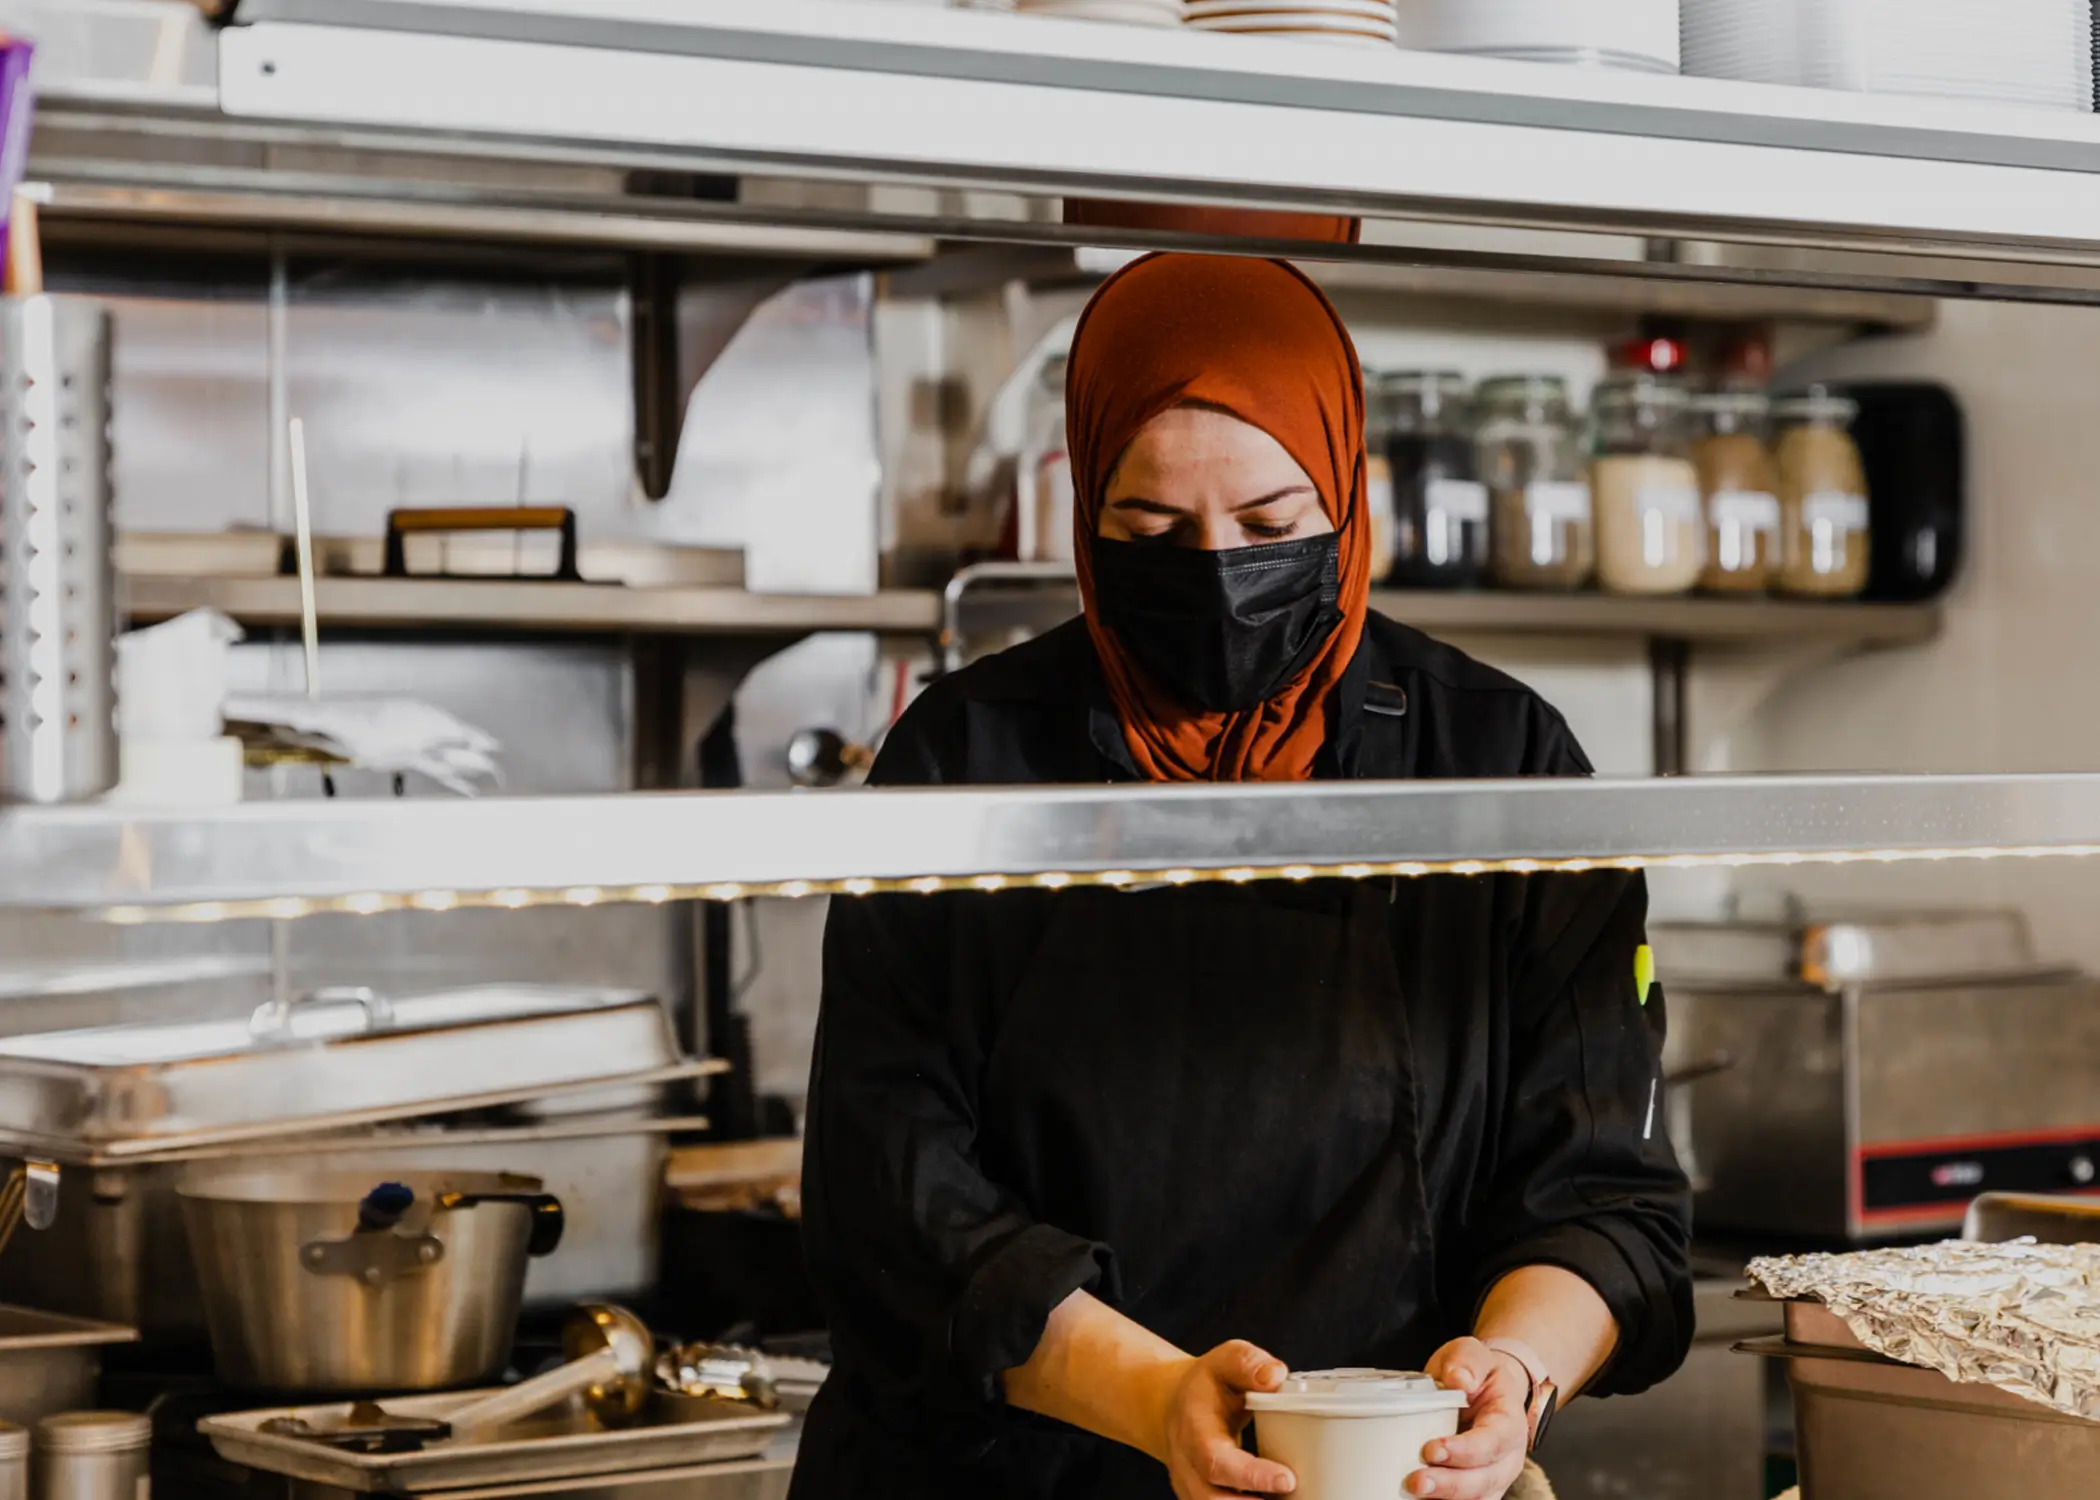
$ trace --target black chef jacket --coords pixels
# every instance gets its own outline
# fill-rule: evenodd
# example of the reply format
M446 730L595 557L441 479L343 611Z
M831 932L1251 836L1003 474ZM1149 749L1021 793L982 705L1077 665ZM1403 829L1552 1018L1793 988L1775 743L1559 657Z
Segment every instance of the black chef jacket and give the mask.
M832 1330L837 1365L806 1424L794 1500L951 1495L1166 1500L1166 1471L1139 1453L1002 1405L1000 1374L1028 1359L1054 1306L1081 1287L1192 1352L1245 1336L1299 1369L1355 1364L1417 1369L1440 1344L1465 1333L1486 1290L1511 1268L1546 1263L1580 1274L1610 1306L1622 1338L1594 1393L1637 1392L1675 1370L1691 1338L1687 1189L1660 1122L1661 995L1636 990L1647 898L1641 876L1610 873L1195 886L1124 893L1094 889L840 898L831 907L805 1153L805 1247ZM1591 769L1560 715L1522 684L1375 613L1334 701L1319 777L1464 778L1586 774ZM892 729L870 780L893 785L1083 783L1137 779L1083 626L1075 622L933 684Z

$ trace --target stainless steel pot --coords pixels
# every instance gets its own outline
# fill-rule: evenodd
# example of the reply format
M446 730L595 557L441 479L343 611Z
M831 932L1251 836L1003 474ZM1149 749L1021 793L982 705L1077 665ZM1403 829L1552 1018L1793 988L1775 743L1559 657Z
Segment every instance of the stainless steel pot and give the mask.
M530 1254L549 1254L560 1239L560 1207L535 1177L495 1173L363 1173L255 1172L197 1179L178 1190L219 1376L231 1385L255 1389L351 1393L432 1390L485 1381L500 1373L509 1356Z
M663 1132L705 1123L620 1115L563 1120L524 1127L387 1127L380 1130L219 1148L199 1157L64 1170L57 1221L44 1233L19 1232L0 1258L0 1287L22 1304L136 1327L152 1344L202 1343L206 1332L200 1289L177 1191L191 1183L269 1170L303 1181L319 1174L351 1173L378 1182L417 1173L512 1172L538 1176L569 1213L560 1253L531 1263L525 1286L526 1307L553 1309L588 1300L630 1301L645 1296L657 1283L659 1256L658 1206L667 1149Z

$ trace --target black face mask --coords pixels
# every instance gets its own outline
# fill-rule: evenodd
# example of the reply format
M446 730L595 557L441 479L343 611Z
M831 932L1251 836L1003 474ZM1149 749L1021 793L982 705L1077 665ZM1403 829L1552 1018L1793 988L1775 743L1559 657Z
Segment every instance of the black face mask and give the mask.
M1247 711L1269 698L1306 667L1339 623L1339 535L1332 532L1310 538L1218 551L1095 538L1092 545L1094 587L1101 618L1129 654L1161 685L1189 708L1213 712Z

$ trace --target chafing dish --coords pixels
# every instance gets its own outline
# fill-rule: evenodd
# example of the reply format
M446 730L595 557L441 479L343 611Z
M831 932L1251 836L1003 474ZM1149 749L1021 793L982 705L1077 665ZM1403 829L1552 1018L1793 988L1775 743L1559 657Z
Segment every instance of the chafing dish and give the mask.
M2100 1471L2100 1422L2079 1420L1986 1385L1959 1384L1934 1371L1907 1366L1855 1348L1804 1344L1778 1337L1739 1345L1742 1351L1784 1361L1793 1396L1802 1500L1963 1500L2016 1493L2024 1500L2091 1500Z

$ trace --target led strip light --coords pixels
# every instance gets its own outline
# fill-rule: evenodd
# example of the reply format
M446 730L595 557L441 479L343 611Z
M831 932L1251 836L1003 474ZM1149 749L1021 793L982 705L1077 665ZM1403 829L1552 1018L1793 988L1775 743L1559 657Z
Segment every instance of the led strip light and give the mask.
M115 922L197 922L348 914L848 895L1423 877L1612 870L1769 867L2082 857L2100 854L2100 775L1999 777L1687 778L1672 780L1330 783L1289 786L969 788L867 792L732 792L465 801L304 801L185 813L96 808L18 808L0 814L0 906L95 913Z
M1696 855L1579 859L1309 864L1170 869L1154 872L1123 870L893 879L856 877L834 880L532 889L509 887L488 891L427 890L409 894L370 892L327 898L280 897L156 906L123 905L100 908L90 914L118 926L169 923L205 924L246 919L286 920L325 914L374 915L390 912L442 912L707 901L910 893L928 894L1084 888L1137 889L1212 883L1240 884L1276 880L1407 878L1673 869L1814 866L2094 856L2100 845L2000 848Z

